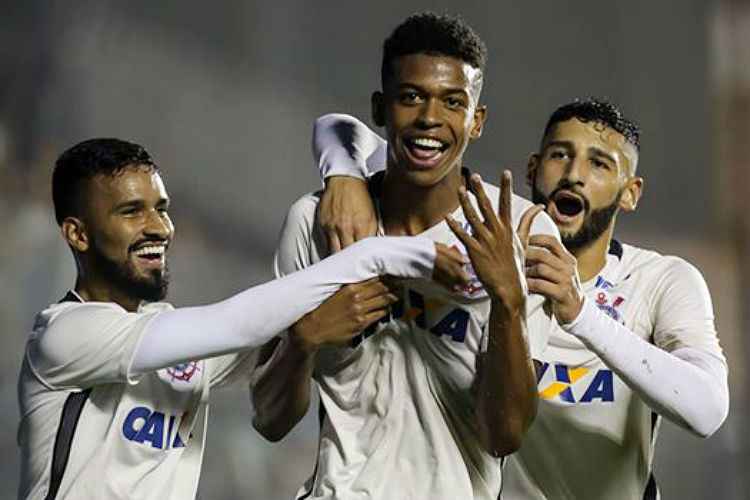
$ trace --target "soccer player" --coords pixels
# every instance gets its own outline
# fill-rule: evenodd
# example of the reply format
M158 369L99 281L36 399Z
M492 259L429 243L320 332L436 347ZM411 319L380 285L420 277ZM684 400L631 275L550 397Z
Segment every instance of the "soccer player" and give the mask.
M661 416L704 438L718 430L728 413L727 365L718 342L709 292L700 271L682 259L621 243L612 237L617 213L635 211L644 182L636 173L640 147L638 127L609 102L590 98L565 104L552 114L544 130L539 151L530 157L527 174L535 203L542 203L561 231L562 243L543 235L530 237L525 264L529 291L547 296L560 326L550 338L549 347L539 357L539 413L519 452L508 460L503 498L515 499L596 500L605 499L654 499L660 496L652 472L653 451ZM315 146L320 155L322 172L362 176L386 153L386 143L354 118L333 114L318 120ZM346 244L370 232L367 226L369 198L352 200L350 196L361 196L363 182L335 176L329 180L321 215L332 239ZM357 220L339 215L357 213ZM346 143L353 136L356 147Z
M517 449L536 411L535 377L528 350L538 356L555 322L543 312L541 297L526 297L522 275L522 240L528 232L555 237L558 233L549 217L531 210L521 222L521 213L532 204L512 194L509 174L504 176L500 190L461 169L467 144L480 136L486 111L479 101L485 58L485 46L471 28L456 18L426 14L409 17L385 41L382 65L382 90L372 94L373 114L376 124L384 126L393 147L388 151L386 171L369 181L378 209L378 235L418 234L453 247L466 256L470 284L450 292L427 280L411 280L388 287L401 298L384 320L352 337L342 336L340 345L319 348L314 337L340 328L348 306L334 297L291 327L285 336L269 344L262 352L254 388L255 427L270 440L281 439L308 410L311 379L318 383L321 401L321 426L317 467L297 496L308 499L496 499L501 489L501 458ZM310 266L330 251L315 215L319 195L305 195L292 206L284 225L276 259L276 271L279 276ZM512 230L520 224L521 239Z
M425 238L371 238L347 254L338 254L304 271L245 291L222 302L206 306L177 309L162 301L168 289L167 255L174 229L168 214L170 202L156 164L141 146L117 139L91 139L69 149L57 160L53 175L53 195L56 218L75 258L78 274L75 286L60 303L48 307L37 316L25 353L18 384L21 418L18 436L22 457L19 499L188 499L195 498L202 457L210 388L238 380L248 380L258 347L299 319L339 289L341 284L356 283L383 275L429 278L436 263L435 243ZM385 313L386 293L374 291L364 301L356 298L353 306L376 318ZM442 275L461 273L460 264L443 261Z

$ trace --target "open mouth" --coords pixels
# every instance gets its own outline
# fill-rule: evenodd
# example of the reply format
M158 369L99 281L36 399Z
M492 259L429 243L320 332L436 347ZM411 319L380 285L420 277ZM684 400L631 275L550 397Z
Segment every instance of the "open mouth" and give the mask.
M157 244L153 243L143 245L131 252L138 260L147 264L148 265L160 265L164 260L166 249L166 244L162 243Z
M584 202L580 197L568 192L558 192L553 198L556 209L559 214L568 217L574 217L583 212L585 207Z
M413 137L404 139L406 150L412 162L417 166L427 168L435 166L440 160L443 154L449 145L438 139L429 137Z

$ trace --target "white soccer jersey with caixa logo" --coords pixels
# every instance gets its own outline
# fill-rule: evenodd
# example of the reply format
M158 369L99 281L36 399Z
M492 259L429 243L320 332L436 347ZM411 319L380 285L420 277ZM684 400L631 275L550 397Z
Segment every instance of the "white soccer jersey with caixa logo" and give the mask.
M195 498L201 464L208 407L208 388L225 382L238 373L248 373L253 360L251 352L184 364L135 377L128 377L128 370L145 327L159 312L173 309L166 303L144 304L136 313L129 313L115 303L83 302L70 292L64 300L40 313L28 341L18 386L21 415L18 438L23 453L19 499L161 499L184 500Z
M658 498L658 491L650 469L660 417L591 351L580 340L558 328L550 339L548 348L538 359L544 363L538 384L540 402L537 416L520 449L506 463L503 498L507 500L537 499L556 500L637 500ZM639 336L667 351L688 347L698 349L725 362L715 331L711 301L703 278L697 270L682 259L666 256L613 241L605 267L596 278L583 285L587 298L606 314Z
M451 293L431 281L402 281L401 302L393 307L390 317L355 338L350 347L324 349L318 355L314 377L319 385L323 413L316 470L308 482L299 490L298 497L307 499L442 500L471 499L496 500L501 487L501 460L493 458L481 448L474 425L475 404L470 389L476 373L476 362L490 310L489 299L476 278L461 294ZM276 273L283 275L308 266L322 258L326 247L323 235L314 220L318 197L308 194L293 205L285 222L276 259ZM527 323L530 349L535 356L540 354L555 323L543 310L541 297L530 296L527 302L529 310ZM462 248L446 223L442 222L420 234L436 241ZM532 232L558 235L555 226L545 214L535 221ZM531 203L515 196L511 207L514 227ZM497 200L498 189L485 183L485 189L491 200ZM460 207L453 215L460 223L467 224ZM260 370L272 365L273 357ZM282 340L276 353L286 344Z

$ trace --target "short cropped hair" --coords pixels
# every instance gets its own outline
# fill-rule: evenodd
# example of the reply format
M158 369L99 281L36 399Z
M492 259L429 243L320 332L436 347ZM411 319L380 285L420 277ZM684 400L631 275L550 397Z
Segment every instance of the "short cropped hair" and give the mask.
M556 109L550 117L544 131L543 138L548 136L555 124L575 118L585 123L596 122L607 126L621 134L629 143L635 147L636 151L640 152L640 128L636 123L626 118L616 105L604 99L590 97L583 99L577 99Z
M393 75L393 60L403 56L417 54L439 55L454 57L481 71L480 82L485 69L487 54L487 49L485 44L474 30L459 17L447 15L440 15L430 12L425 12L412 15L399 25L385 41L383 47L383 55L381 69L381 79L384 89L388 79Z
M158 167L145 148L137 144L114 138L95 138L78 143L62 153L55 164L52 179L52 192L56 221L60 226L65 218L76 213L81 196L85 187L85 182L97 175L115 176L128 167L140 167L158 171Z

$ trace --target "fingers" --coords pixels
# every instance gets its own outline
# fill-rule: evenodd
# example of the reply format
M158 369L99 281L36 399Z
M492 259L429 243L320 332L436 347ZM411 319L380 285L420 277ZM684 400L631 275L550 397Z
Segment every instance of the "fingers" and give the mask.
M534 246L544 248L551 252L554 255L568 263L575 263L577 262L574 256L567 251L557 239L549 235L538 234L540 235L533 235L530 237L528 242L529 246Z
M344 287L349 294L349 299L356 302L365 301L379 295L385 294L391 291L380 278L373 278L362 282L349 285Z
M399 300L397 296L392 293L384 293L375 296L358 304L360 312L368 314L381 309L386 309L391 305L395 303Z
M456 236L463 244L467 249L472 245L476 244L475 240L467 233L463 229L460 225L452 216L448 215L445 220L449 227Z
M469 180L470 187L477 199L478 204L483 217L485 226L494 232L499 231L499 222L489 199L485 192L481 181L481 177L477 174L472 174Z
M511 201L513 192L512 189L512 173L508 170L504 170L501 177L498 210L498 214L500 221L507 225L510 225L511 215Z
M546 208L541 204L533 206L526 210L522 216L517 229L517 234L524 248L528 247L529 241L529 235L531 226L536 216Z
M470 278L464 267L468 260L457 250L438 243L436 243L437 253L433 275L434 280L450 289L466 286L470 282Z
M462 185L459 189L459 200L465 217L472 228L474 236L487 240L489 236L489 232L487 228L480 219L471 202L468 193Z
M550 299L554 302L561 302L564 298L564 290L557 284L543 279L533 278L527 278L527 284L529 293L534 293L539 294Z
M341 244L342 249L347 247L354 243L357 240L354 236L354 230L350 228L345 230L339 229L338 232L338 238Z
M530 278L544 280L553 284L562 285L570 281L569 275L562 270L545 263L540 262L530 266L527 266L525 274L527 278Z
M329 250L331 254L339 252L342 248L341 243L339 239L338 234L335 229L327 229L326 232L328 243Z

